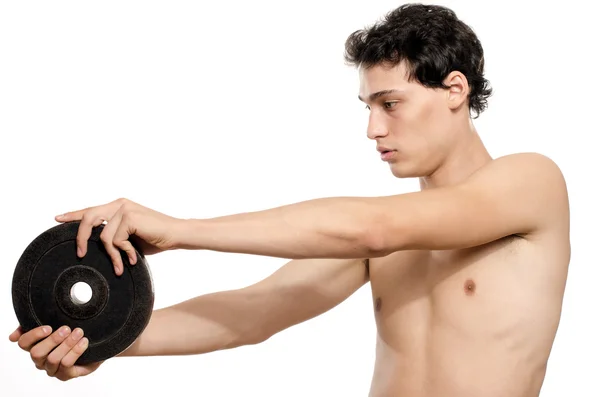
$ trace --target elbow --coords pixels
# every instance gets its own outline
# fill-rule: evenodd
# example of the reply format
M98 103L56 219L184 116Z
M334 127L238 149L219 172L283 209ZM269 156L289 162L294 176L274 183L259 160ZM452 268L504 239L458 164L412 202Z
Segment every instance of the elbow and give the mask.
M266 334L259 334L251 335L253 336L247 338L246 341L245 345L257 345L267 341L267 340L271 338L272 334L268 334L264 333Z
M260 332L247 332L239 333L235 332L237 333L232 333L225 344L224 342L219 350L227 350L245 346L257 345L266 341L272 336L268 334Z
M367 227L363 230L361 238L361 246L364 247L366 256L370 258L384 257L396 251L402 250L404 245L403 238L407 235L397 228L390 226L388 221L382 217L374 217L372 222L369 222Z
M377 258L387 256L394 251L391 251L382 234L376 233L371 232L364 237L361 245L363 248L364 253L363 256L370 258Z
M267 341L277 332L271 332L264 327L258 327L252 332L248 332L243 339L243 345L257 345Z

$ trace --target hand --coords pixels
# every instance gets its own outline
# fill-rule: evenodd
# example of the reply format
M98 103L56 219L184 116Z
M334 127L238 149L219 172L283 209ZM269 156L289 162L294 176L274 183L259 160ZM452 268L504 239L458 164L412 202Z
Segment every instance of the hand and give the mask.
M82 376L85 376L95 371L103 362L92 363L84 366L74 365L77 359L84 353L88 346L88 342L87 338L83 337L83 331L77 327L72 333L68 327L63 327L51 334L50 326L42 326L33 329L25 334L19 326L9 337L10 342L17 342L20 348L25 351L29 352L32 359L37 369L46 371L47 375L65 381Z
M106 222L100 237L113 262L116 274L121 275L123 271L123 264L119 249L124 251L127 255L131 264L134 265L137 261L134 247L129 240L130 236L136 237L135 242L144 255L150 255L166 250L175 249L177 231L184 220L171 217L145 207L126 199L119 199L106 204L66 213L55 218L58 222L80 221L77 238L77 253L78 257L84 257L87 251L87 244L92 232L92 228Z

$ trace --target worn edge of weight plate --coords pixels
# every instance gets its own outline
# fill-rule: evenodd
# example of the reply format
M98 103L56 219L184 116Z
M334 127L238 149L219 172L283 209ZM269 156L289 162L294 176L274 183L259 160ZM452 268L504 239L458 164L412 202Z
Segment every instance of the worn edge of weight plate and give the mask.
M29 243L21 255L14 270L12 281L12 291L13 309L23 331L25 332L42 325L34 312L29 295L29 285L33 273L32 271L38 264L40 259L52 248L67 241L76 240L79 221L73 221L54 226L41 233ZM121 254L126 268L133 273L129 277L138 278L148 283L149 288L142 294L138 284L134 283L135 292L132 310L123 326L133 323L129 329L134 336L130 338L122 338L118 333L103 342L105 343L119 337L116 344L112 344L111 349L104 348L102 354L95 354L94 349L94 344L90 343L83 355L79 357L76 364L81 365L105 360L121 353L133 345L149 323L153 310L155 298L154 285L150 268L143 254L132 241L138 261L134 266L130 264L126 255ZM103 225L93 228L89 241L98 242ZM29 278L25 277L29 272Z

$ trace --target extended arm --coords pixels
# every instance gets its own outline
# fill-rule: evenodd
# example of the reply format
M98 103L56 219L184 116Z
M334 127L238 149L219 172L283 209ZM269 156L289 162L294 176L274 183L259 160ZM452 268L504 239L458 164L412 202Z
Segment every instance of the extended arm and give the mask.
M191 355L199 354L263 342L280 331L324 313L342 302L368 281L364 260L320 259L316 260L292 260L264 280L243 289L213 293L197 297L172 306L155 311L148 326L134 344L119 356Z
M561 172L551 160L538 154L529 153L502 157L483 167L461 184L418 192L385 197L345 197L316 199L257 212L233 215L210 219L193 219L182 223L178 247L188 249L203 249L291 258L344 258L381 257L395 251L407 249L444 249L463 248L482 244L509 235L518 234L523 236L544 230L549 224L556 222L567 207L566 187Z

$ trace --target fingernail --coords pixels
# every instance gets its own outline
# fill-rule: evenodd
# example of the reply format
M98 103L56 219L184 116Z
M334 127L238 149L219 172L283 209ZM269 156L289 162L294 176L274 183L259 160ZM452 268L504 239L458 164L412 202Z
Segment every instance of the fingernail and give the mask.
M77 249L77 253L78 257L83 257L83 251L81 247L78 247Z
M83 331L81 329L77 328L72 334L72 338L75 340L79 339L82 335L83 337Z
M88 342L87 338L83 338L78 344L80 347L85 348L87 346Z
M52 329L50 326L44 326L42 329L44 334L48 334L51 333Z
M67 336L70 330L69 327L65 326L59 330L59 335L63 337Z

